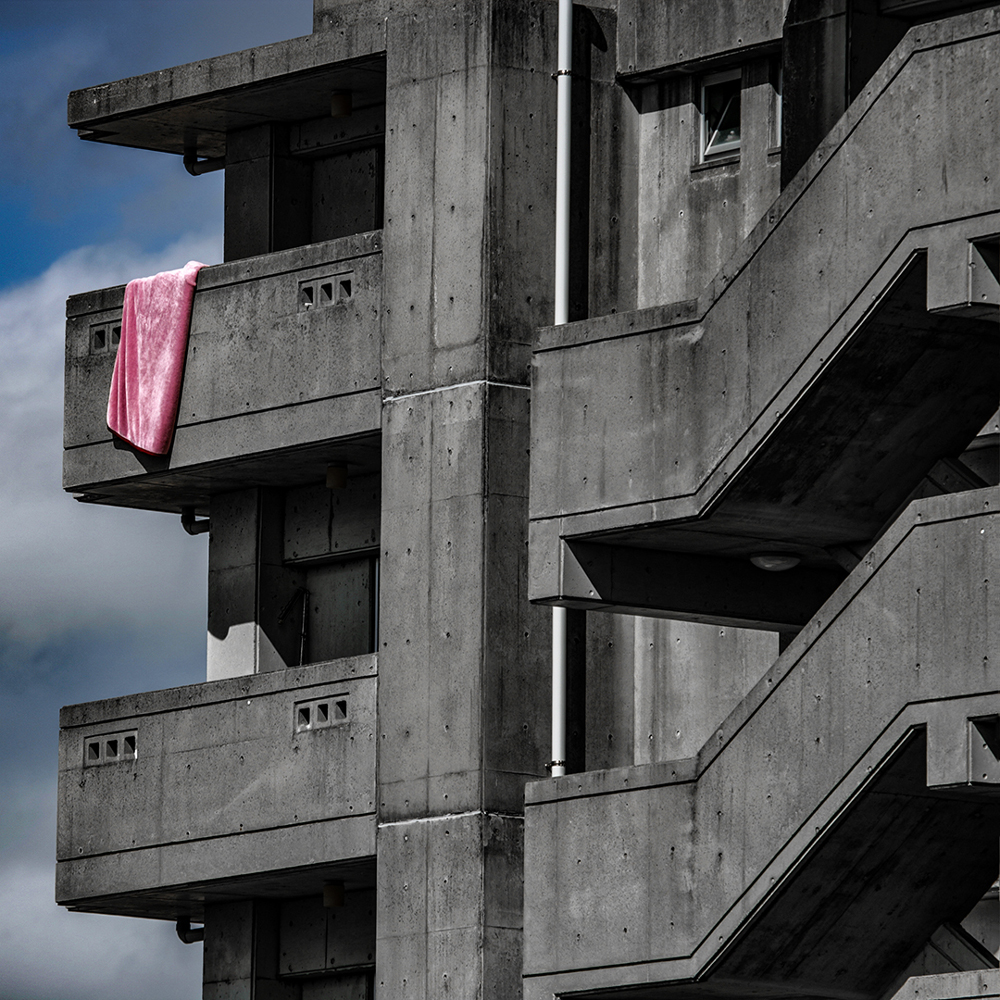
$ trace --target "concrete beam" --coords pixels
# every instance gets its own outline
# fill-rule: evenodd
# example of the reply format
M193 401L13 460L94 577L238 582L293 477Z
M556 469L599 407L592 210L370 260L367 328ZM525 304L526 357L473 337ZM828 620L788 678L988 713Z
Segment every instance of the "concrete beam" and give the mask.
M331 91L349 88L354 95L354 107L370 106L384 100L385 72L385 20L374 4L358 4L342 30L328 31L216 57L71 92L67 112L68 123L83 139L180 154L193 144L200 156L225 156L227 132L275 121L300 121L328 116Z
M801 629L842 580L844 575L834 570L799 567L780 573L761 571L746 560L643 549L620 545L560 540L559 566L550 565L545 578L532 577L529 590L533 600L555 605L786 632Z

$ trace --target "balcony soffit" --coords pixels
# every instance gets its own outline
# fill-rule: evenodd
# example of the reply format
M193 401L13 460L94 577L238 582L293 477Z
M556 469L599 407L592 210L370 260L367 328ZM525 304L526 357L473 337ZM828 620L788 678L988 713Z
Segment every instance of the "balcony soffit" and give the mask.
M194 144L200 156L224 156L227 132L269 122L297 122L329 116L331 92L350 89L355 110L385 103L385 53L368 53L358 58L346 59L345 45L335 35L317 34L221 56L72 92L68 100L68 123L83 139L177 154Z

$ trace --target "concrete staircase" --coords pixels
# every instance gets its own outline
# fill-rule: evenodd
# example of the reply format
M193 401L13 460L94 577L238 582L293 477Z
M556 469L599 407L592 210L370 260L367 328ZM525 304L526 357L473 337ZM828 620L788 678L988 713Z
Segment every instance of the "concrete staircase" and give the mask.
M992 995L996 974L935 976L899 986L932 947L967 968L987 959L942 926L959 922L995 881L1000 859L1000 613L989 583L1000 579L1000 488L970 451L997 405L998 202L992 165L980 160L976 137L999 100L1000 8L913 28L702 299L551 329L538 347L533 402L531 597L548 603L782 631L787 644L781 655L695 758L577 774L528 786L526 802L525 997L811 997L845 1000ZM801 565L786 574L762 574L747 559L759 551L794 553ZM964 86L944 95L937 82L959 73ZM900 170L912 196L900 200Z

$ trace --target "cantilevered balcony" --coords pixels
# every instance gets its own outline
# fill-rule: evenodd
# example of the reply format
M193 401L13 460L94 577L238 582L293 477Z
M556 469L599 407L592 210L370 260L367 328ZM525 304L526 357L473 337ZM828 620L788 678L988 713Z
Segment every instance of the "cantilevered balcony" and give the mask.
M73 909L141 916L201 918L206 904L242 899L317 895L326 881L342 881L350 891L374 886L375 822L375 726L376 656L366 655L68 707L61 713L57 887L57 901Z
M120 328L123 286L74 295L67 306L64 488L94 502L172 511L188 506L205 509L212 493L275 483L285 487L323 480L328 463L350 463L353 472L371 471L378 467L380 414L381 231L376 231L204 268L198 276L177 427L171 452L162 458L145 455L113 438L106 425L107 400Z

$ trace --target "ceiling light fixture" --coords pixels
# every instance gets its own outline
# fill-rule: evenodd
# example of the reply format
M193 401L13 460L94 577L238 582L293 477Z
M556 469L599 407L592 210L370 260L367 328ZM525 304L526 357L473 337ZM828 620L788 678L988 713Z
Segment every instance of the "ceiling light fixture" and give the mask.
M750 560L753 565L760 569L772 572L786 571L798 565L802 561L799 556L789 553L760 553L750 556Z

